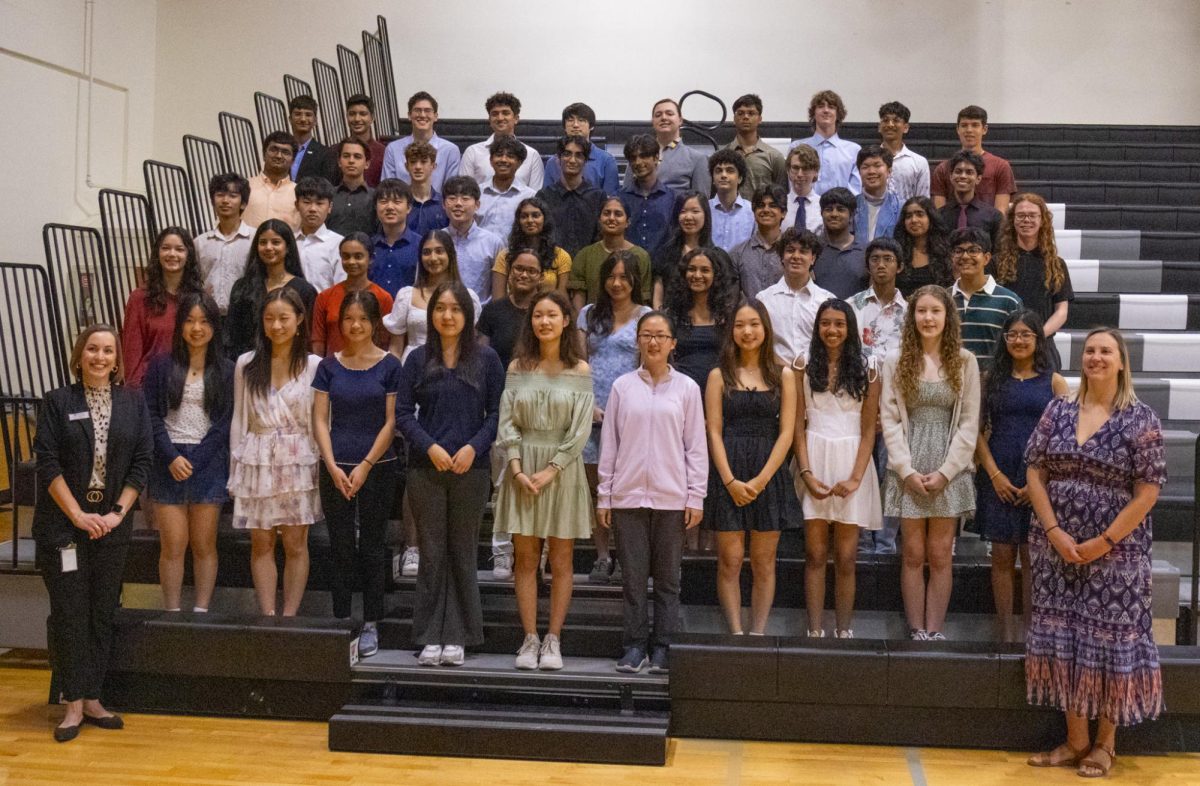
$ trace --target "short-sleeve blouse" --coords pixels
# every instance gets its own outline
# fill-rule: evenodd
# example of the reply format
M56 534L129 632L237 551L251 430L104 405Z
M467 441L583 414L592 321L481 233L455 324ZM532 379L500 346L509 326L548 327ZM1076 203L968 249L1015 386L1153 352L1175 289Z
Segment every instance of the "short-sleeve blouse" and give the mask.
M330 435L335 461L339 464L358 464L368 455L385 423L387 414L387 397L398 393L403 365L394 355L388 353L370 368L359 370L346 368L336 354L321 360L312 383L313 389L328 394L330 406ZM380 461L390 461L397 458L390 442Z

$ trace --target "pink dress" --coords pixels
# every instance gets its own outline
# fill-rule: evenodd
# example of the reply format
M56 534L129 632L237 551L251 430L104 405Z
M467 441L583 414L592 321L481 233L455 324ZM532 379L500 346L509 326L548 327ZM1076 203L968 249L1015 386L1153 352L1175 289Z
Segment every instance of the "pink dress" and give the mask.
M304 371L278 389L271 388L266 396L249 394L245 382L245 367L253 356L252 351L238 357L234 377L234 409L230 437L230 475L228 489L234 500L233 527L241 529L269 529L279 526L310 525L323 519L317 481L319 454L311 429L313 402L312 381L322 358L309 354Z

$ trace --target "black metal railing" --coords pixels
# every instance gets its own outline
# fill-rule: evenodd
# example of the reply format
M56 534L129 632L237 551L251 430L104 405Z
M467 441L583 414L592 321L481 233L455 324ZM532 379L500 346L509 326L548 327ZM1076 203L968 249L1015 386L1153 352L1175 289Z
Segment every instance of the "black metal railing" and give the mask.
M260 156L261 141L257 136L252 122L247 118L227 112L220 112L218 117L221 138L226 161L233 171L248 179L260 174L262 164Z
M327 140L325 144L332 144L345 138L348 134L343 96L337 69L317 58L313 58L312 63L320 118L325 128Z
M290 132L287 104L275 97L259 91L254 94L256 113L261 139L276 131Z
M357 94L366 94L367 92L364 82L361 61L357 53L340 43L336 49L338 65L340 72L343 95L347 97Z
M143 171L150 210L151 234L155 234L163 228L169 226L191 227L194 235L198 233L200 225L199 214L194 201L194 188L187 171L178 165L147 159L143 164Z
M151 246L154 239L150 229L149 206L146 197L140 194L103 188L99 195L100 212L106 261L107 282L117 321L112 324L120 326L123 322L125 305L131 292L141 284L153 250Z
M56 322L54 330L49 337L53 337L53 354L64 358L69 355L73 338L86 326L98 323L119 324L119 314L111 295L111 284L107 281L106 262L100 232L91 227L51 223L43 226L43 243L49 280L48 289ZM10 308L14 299L20 307L22 299L9 296ZM29 390L19 389L12 392L27 395Z
M216 225L216 217L208 191L208 186L213 176L230 172L230 168L221 145L215 141L192 135L184 135L183 140L184 155L192 191L192 198L196 211L198 226L194 228L196 235Z
M728 112L725 103L717 96L704 90L692 90L683 94L679 100L679 107L682 123L681 130L690 132L702 137L712 145L715 151L721 147L712 132L720 129L726 123ZM683 107L687 99L692 96L700 96L709 99L717 104L721 112L720 120L714 123L706 125L696 121L688 120L684 114Z

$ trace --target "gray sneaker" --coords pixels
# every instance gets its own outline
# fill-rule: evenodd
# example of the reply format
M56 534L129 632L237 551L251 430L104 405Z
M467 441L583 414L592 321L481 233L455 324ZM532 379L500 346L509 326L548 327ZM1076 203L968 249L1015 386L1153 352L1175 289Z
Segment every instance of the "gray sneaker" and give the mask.
M623 583L623 573L619 562L614 562L613 568L609 578L609 582L615 585ZM652 585L650 585L650 589L652 589Z
M493 567L492 572L494 580L505 581L511 580L513 575L513 555L501 553L493 556Z
M593 584L608 584L610 581L610 575L613 569L613 563L611 558L602 558L596 560L589 574L588 581Z
M532 633L526 635L523 643L517 654L515 661L515 668L522 670L537 670L539 663L539 653L541 646L541 641L536 633Z
M404 552L402 557L401 574L406 577L414 577L418 575L419 569L419 548L410 545Z
M542 670L559 670L563 668L563 663L561 653L561 647L559 638L552 634L548 634L542 643L540 650L538 668Z
M378 635L377 628L375 623L365 623L360 632L358 650L359 656L365 658L376 654L379 648L378 643Z

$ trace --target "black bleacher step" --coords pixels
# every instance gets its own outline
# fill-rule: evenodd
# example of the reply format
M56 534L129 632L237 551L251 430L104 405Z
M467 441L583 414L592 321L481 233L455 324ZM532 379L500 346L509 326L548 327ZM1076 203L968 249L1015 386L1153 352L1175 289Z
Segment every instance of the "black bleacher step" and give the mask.
M1113 325L1125 330L1156 331L1200 330L1200 295L1183 295L1187 302L1179 300L1180 296L1174 293L1136 296L1129 301L1140 300L1138 305L1142 307L1136 315L1140 321L1134 322L1132 316L1122 314L1122 293L1076 293L1075 300L1071 303L1065 329L1087 330L1099 325ZM1150 309L1143 306L1157 304L1163 304L1166 309ZM1184 320L1181 325L1178 318L1182 316Z
M1073 181L1177 183L1200 183L1200 163L1190 162L1170 162L1043 160L1009 160L1020 188L1024 189L1027 181Z
M1047 202L1064 203L1074 206L1092 204L1129 205L1192 206L1200 202L1200 182L1157 182L1149 181L1127 182L1105 182L1067 179L1031 178L1018 181L1020 190L1033 192L1043 197Z
M1200 232L1200 207L1195 206L1130 204L1067 204L1065 223L1066 229L1125 230L1138 230L1144 232L1168 232L1193 233ZM1143 258L1168 258L1146 253L1143 247Z
M665 765L670 713L642 711L627 713L619 709L604 709L467 704L450 706L439 702L406 702L397 706L349 704L329 720L329 749L339 751L620 764Z

